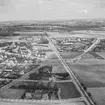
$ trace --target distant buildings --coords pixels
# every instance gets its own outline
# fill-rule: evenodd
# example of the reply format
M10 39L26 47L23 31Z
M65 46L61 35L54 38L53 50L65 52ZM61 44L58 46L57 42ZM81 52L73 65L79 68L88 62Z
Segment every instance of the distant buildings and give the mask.
M0 72L0 77L5 78L17 78L21 75L23 75L27 72L32 69L32 68L34 64L35 67L35 63L37 65L41 63L41 61L47 58L46 52L42 49L40 49L36 47L35 48L35 44L36 44L44 40L44 37L42 36L37 36L33 37L35 36L29 37L31 36L24 36L26 37L22 37L20 41L16 42L16 41L10 43L10 45L7 44L4 48L3 46L3 52L0 53L0 63L1 61L0 67L1 71ZM6 43L4 42L3 42L4 44ZM32 67L30 67L31 65Z
M57 44L58 46L58 50L61 51L83 51L87 49L93 42L95 39L93 38L87 38L83 37L85 38L77 37L59 37L55 38L52 38L53 43Z

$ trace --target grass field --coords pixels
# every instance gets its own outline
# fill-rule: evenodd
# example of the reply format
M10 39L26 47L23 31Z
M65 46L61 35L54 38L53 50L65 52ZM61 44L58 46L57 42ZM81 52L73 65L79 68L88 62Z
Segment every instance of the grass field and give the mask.
M65 73L66 71L64 67L59 60L60 59L47 59L49 60L45 60L41 65L52 65L53 67L53 71L51 72L56 73Z
M91 65L98 64L105 64L105 60L101 59L93 58L88 59L90 58L86 59L83 59L83 58L78 62L76 63L81 64Z
M82 59L95 59L95 57L89 53L85 53L82 57Z
M5 42L0 43L0 47L5 47L12 44L12 42L7 42L3 41Z
M46 52L49 59L58 59L58 58L54 52Z
M77 98L81 97L81 95L73 83L74 82L57 82L57 88L60 89L60 92L59 92L61 99L68 99L73 98ZM28 82L21 82L19 83L9 89L13 90L11 89L13 89L17 90L15 89L19 90L20 88L21 90L26 89L27 86L27 88L30 87L32 89L36 87L37 83L35 81L34 83ZM48 84L48 82L44 82L44 86L47 86Z
M96 53L105 59L105 52L96 52Z
M105 64L89 64L91 65L87 64L70 64L72 65L67 64L72 68L72 70L75 74L79 80L81 82L85 84L85 86L90 87L104 87L105 85Z
M63 82L61 83L57 83L58 88L62 89L61 90L61 94L60 92L61 99L77 98L82 96L80 94L78 91L75 86L72 82Z
M84 52L60 52L60 56L61 55L63 59L72 59L82 54Z
M105 87L101 87L103 88L89 88L88 90L92 95L93 99L97 104L98 105L105 105Z

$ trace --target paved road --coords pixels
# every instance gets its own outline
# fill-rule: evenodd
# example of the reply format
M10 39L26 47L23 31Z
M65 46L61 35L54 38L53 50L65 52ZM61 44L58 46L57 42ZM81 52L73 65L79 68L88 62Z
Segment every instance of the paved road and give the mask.
M97 46L95 45L98 44L100 42L100 38L98 38L93 44L80 55L77 57L73 59L72 58L70 62L79 62L84 54L85 54L90 51Z
M33 70L30 71L22 76L18 79L13 80L13 81L6 85L0 88L0 90L2 90L7 89L16 84L20 81L27 78L30 74L35 72L36 71L41 67L41 65L39 66Z
M46 101L45 100L42 100L40 101L40 100L34 101L34 100L24 100L24 101L23 100L16 101L16 100L15 101L11 101L9 100L9 102L8 102L8 100L5 101L2 101L2 102L0 101L0 105L56 105L57 104L57 105L87 105L84 102L78 100L78 102L75 102L75 100L74 101L63 102L62 100L61 101L59 100L59 102L57 102L57 100L54 100L51 102L51 100L46 100ZM7 104L7 103L9 103Z
M52 42L50 38L46 38L49 40L49 45L50 43L51 48L55 53L65 68L66 70L70 75L73 82L77 88L80 93L81 93L82 99L84 101L88 104L86 105L94 105L94 104L90 98L89 98L87 94L83 89L82 87L81 89L81 86L78 80L73 73L71 69L66 63L62 57L61 58L60 54ZM25 74L21 77L18 79L13 80L12 82L6 85L0 89L0 91L7 89L14 85L23 79L27 78L28 75L32 73L33 73L38 70L41 66L40 66L35 69Z
M49 43L51 47L61 62L65 68L66 70L70 75L73 82L77 88L78 90L81 94L83 99L87 104L88 105L94 105L93 101L89 98L87 94L83 89L80 84L78 80L74 74L71 69L66 63L62 57L61 57L59 52L52 42L50 38L49 37L47 38L49 41Z
M40 80L35 80L23 79L19 79L19 81L30 82L38 82ZM65 82L72 82L71 78L70 80L56 80L54 81L60 83ZM42 82L49 82L49 80L42 80ZM0 79L1 80L7 80L2 78L1 78ZM7 79L8 80L15 80L13 79Z

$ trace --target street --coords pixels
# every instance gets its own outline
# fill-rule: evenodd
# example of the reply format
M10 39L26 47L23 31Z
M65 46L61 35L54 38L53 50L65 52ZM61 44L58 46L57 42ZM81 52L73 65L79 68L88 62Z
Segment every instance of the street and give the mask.
M68 73L69 73L73 82L74 83L78 90L81 94L83 99L87 104L88 105L92 104L93 105L94 105L93 101L92 101L84 90L81 86L80 82L78 80L72 71L70 67L68 67L68 66L62 57L61 57L59 52L54 45L49 37L46 38L50 41L49 42L51 47L52 50L53 48L53 50L63 65ZM99 41L97 40L92 47Z

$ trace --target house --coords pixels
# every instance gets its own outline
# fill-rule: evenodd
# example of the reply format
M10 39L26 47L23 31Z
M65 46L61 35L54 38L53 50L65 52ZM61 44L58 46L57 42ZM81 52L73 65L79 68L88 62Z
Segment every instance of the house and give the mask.
M48 100L49 98L47 93L42 95L42 100Z
M25 93L25 98L27 99L31 99L32 97L32 93L28 92Z
M21 76L22 75L26 74L25 73L24 70L20 71Z

